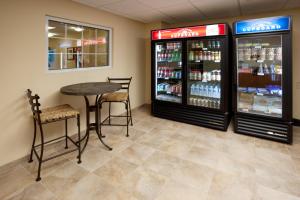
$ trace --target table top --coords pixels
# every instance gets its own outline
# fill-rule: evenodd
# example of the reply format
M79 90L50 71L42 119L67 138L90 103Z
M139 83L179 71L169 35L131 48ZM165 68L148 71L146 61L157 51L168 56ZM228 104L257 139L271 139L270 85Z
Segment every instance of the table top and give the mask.
M121 89L121 85L117 83L101 82L87 82L85 83L81 83L65 86L60 89L60 92L66 95L85 96L98 95L106 93L111 93L117 91Z

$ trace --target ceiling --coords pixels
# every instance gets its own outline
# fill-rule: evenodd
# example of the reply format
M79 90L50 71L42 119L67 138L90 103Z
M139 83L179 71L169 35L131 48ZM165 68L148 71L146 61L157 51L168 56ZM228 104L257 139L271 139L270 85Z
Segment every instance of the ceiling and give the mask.
M146 23L161 21L168 23L172 23L209 19L231 17L264 12L300 7L300 0L71 0L73 1L93 7L132 19Z

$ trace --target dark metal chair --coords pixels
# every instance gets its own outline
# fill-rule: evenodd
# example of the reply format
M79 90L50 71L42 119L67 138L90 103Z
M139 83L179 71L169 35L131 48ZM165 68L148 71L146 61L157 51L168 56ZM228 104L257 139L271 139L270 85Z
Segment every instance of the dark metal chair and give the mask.
M108 82L119 83L121 86L121 93L120 91L108 94L103 95L102 99L100 102L100 111L101 113L102 104L106 102L109 103L109 116L103 120L100 124L100 129L101 131L101 126L127 126L127 133L126 135L128 138L129 134L129 128L129 124L133 125L131 108L130 101L129 92L129 88L132 78L133 77L127 78L112 78L108 77ZM126 116L114 115L111 114L111 103L124 103L125 105L126 112ZM111 118L113 117L126 117L126 124L117 124L111 123Z
M31 108L33 116L34 130L34 134L32 146L30 155L29 162L32 162L33 152L36 156L38 161L38 173L36 181L40 181L41 179L40 172L41 174L41 167L42 163L71 152L78 151L78 163L81 163L80 142L76 142L68 136L68 124L67 126L68 119L77 118L78 134L78 141L80 141L80 113L69 105L67 104L57 106L40 110L41 105L39 102L40 97L36 93L33 97L32 91L28 89L27 94ZM42 126L49 123L55 122L65 120L65 135L54 139L53 140L45 141L44 134ZM43 159L44 150L44 146L47 144L61 141L61 140L65 139L65 149L68 149L68 139L77 147L75 148L62 153ZM40 139L41 143L36 146L37 128L37 123L40 130ZM36 149L40 147L40 153L39 155Z

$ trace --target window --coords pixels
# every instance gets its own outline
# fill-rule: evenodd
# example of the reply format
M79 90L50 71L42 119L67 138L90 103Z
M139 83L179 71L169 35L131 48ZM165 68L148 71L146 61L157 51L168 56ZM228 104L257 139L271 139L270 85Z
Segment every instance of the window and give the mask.
M107 66L111 66L111 34L112 30L109 28L93 25L85 24L68 20L51 17L47 17L46 27L47 31L48 51L48 64L47 66L49 71L66 70L74 69L95 68L95 67L99 68Z

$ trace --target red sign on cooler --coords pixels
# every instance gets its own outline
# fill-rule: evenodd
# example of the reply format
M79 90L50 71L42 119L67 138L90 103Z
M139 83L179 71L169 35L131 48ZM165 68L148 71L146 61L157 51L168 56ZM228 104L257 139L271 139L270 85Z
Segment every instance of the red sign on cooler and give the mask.
M169 29L159 30L152 31L152 40L170 39L181 38L199 37L212 36L225 35L226 33L226 24L215 24L213 25L207 25L190 27L180 28Z

